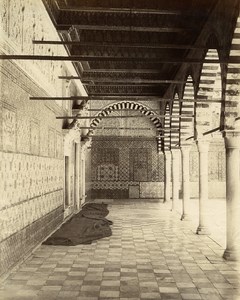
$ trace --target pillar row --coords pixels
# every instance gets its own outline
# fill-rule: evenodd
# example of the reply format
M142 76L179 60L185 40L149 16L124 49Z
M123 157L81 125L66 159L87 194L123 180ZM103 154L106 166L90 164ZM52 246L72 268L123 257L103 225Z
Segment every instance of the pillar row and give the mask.
M209 141L207 140L201 139L197 141L197 145L199 154L199 225L197 229L197 234L210 234L210 231L207 224L207 219L208 207L207 209L208 201L208 159Z
M240 173L240 165L239 167L240 159L240 132L238 133L234 133L229 136L225 136L226 160L226 208L227 212L226 225L226 248L223 257L228 260L240 261Z

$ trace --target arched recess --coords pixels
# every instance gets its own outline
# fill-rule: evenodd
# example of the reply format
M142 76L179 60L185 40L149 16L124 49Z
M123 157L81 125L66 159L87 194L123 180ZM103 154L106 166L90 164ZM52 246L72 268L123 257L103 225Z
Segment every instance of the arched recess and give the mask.
M191 75L188 75L186 82L186 84L184 90L183 100L180 106L180 109L181 115L189 115L189 118L181 118L180 123L181 131L180 135L181 139L181 144L183 144L187 139L195 137L194 136L194 120L195 119L191 118L194 114L194 89L193 80Z
M164 127L164 131L163 135L164 137L163 146L163 150L166 151L170 150L171 148L170 130L171 126L170 115L170 107L168 102L166 105L165 112Z
M171 121L171 131L170 135L171 143L171 149L175 148L179 148L180 144L180 116L179 118L180 112L180 106L179 97L177 93L175 91L174 99L172 107L172 111L171 116L172 114Z
M236 120L240 115L240 105L239 98L240 90L239 92L240 80L240 67L239 63L231 63L231 58L240 59L240 53L239 49L240 45L240 38L239 34L240 30L240 15L237 19L236 26L233 37L232 42L231 48L229 56L229 62L227 70L226 83L225 103L224 130L240 130L240 120Z
M211 102L207 103L208 100L220 100L221 96L222 85L221 74L221 69L220 64L216 63L211 63L205 62L202 67L197 96L197 100L202 100L207 102L197 102L195 105L195 139L201 138L204 135L210 131L219 130L220 128L220 121L221 103L217 103ZM206 54L205 60L211 59L218 60L219 58L218 53L216 49L209 49ZM212 128L218 124L218 128Z
M111 104L103 109L100 113L99 112L95 118L94 118L90 124L91 129L89 130L89 134L92 135L94 130L99 124L104 117L109 115L112 112L119 110L129 109L137 111L148 117L155 127L158 132L157 143L159 153L162 149L161 137L162 127L161 121L156 113L146 106L132 101L131 102L127 101L122 101L117 103Z

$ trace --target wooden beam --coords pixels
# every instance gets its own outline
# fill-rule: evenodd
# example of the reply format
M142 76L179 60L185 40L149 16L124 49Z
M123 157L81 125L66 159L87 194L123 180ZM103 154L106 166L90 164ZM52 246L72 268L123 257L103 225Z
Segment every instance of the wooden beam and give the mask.
M88 96L90 97L83 96L57 97L29 97L29 100L36 101L53 101L57 100L72 101L76 100L91 101L136 101L134 102L141 101L148 101L167 102L171 102L178 101L176 102L195 103L215 103L238 102L238 100L225 101L221 99L208 100L204 99L179 99L163 98L156 96L131 96L127 95L121 96L109 96L105 95L107 96Z
M113 84L111 83L118 84L116 83L123 84L129 83L140 84L168 84L173 83L177 84L188 83L193 83L193 81L189 81L171 80L151 80L145 79L147 80L137 79L128 79L122 80L124 79L118 80L120 79L113 80L115 79L110 80L110 78L97 78L95 79L82 79L82 84L88 84L92 82L96 83L107 84ZM72 80L81 79L81 77L77 76L60 76L57 78L67 80Z
M95 82L95 80L92 80L92 83L87 82L83 81L82 82L83 85L89 87L89 88L96 87L105 87L105 88L109 86L110 87L149 87L156 87L156 85L159 86L161 85L172 84L171 82L146 82L148 81L142 82L130 82L132 81L126 82L115 82L114 80L111 82ZM179 83L181 82L176 82Z
M155 118L190 118L188 119L195 117L192 115L172 115L168 116L162 115L130 115L126 116L124 115L112 116L106 115L108 116L101 116L97 115L93 116L81 116L75 115L77 116L64 116L56 117L56 119L94 119L98 118L103 119L101 118L105 119L112 118L110 119L123 118L140 118L144 117Z
M70 61L74 62L85 61L111 61L118 62L123 61L132 62L130 61L137 62L157 63L162 64L180 64L184 63L193 64L199 64L206 63L213 64L226 63L224 64L231 63L240 63L240 58L236 56L237 57L229 57L229 61L225 60L213 59L205 59L201 60L195 59L164 59L158 58L136 57L128 57L106 56L99 56L77 55L68 56L34 55L0 55L0 60L8 60L12 59L17 60L29 60L52 61Z
M117 48L122 48L151 49L197 49L201 50L216 49L215 47L207 47L203 45L192 45L166 44L156 44L158 43L153 44L145 43L147 44L141 43L124 43L124 42L120 44L118 43L108 42L110 43L102 42L93 42L71 41L63 41L41 40L33 40L32 42L33 44L48 45L62 45L77 46L80 48L89 47L110 48L116 49ZM220 50L223 48L217 48Z
M136 111L136 110L136 109L131 108L129 109L118 109L118 111ZM87 111L98 112L102 112L102 109L87 109ZM162 110L160 109L150 109L150 111L155 112L159 112ZM109 108L107 108L103 109L107 111L110 110L111 112L113 111ZM137 111L146 111L143 109L141 110L137 110Z
M203 133L203 136L213 133L217 131L220 131L220 127L216 127L216 128L210 130Z
M141 73L148 74L161 74L161 72L159 70L155 69L89 69L87 70L83 70L83 75L87 74L98 73L126 73L137 74Z
M89 7L85 6L77 7L76 6L71 8L69 7L60 8L66 12L71 11L78 12L93 12L108 13L137 14L146 14L165 15L178 15L182 16L183 12L179 10L169 10L155 9L143 8L145 9L137 8L131 8L103 7Z
M86 126L78 126L78 128L83 129L113 129L128 130L155 130L153 131L157 130L161 130L162 129L153 128L149 128L133 127L104 127L106 126L102 127L104 126L97 127L99 126L94 127Z
M78 126L78 128L83 129L93 129L91 130L98 129L115 129L126 130L124 129L129 130L150 130L157 131L155 130L160 131L170 133L170 132L179 133L179 130L172 130L160 128L150 128L146 127L148 128L135 127L131 128L132 127L107 127L103 126L97 127L99 126L94 127L88 126Z
M146 32L167 33L179 33L188 31L192 31L195 29L191 27L186 28L172 27L152 27L144 26L146 27L138 26L119 26L99 25L81 25L73 24L71 19L69 24L57 24L56 28L57 28L58 31L64 31L69 30L70 27L76 28L77 30L98 31L122 31L131 33L132 32Z

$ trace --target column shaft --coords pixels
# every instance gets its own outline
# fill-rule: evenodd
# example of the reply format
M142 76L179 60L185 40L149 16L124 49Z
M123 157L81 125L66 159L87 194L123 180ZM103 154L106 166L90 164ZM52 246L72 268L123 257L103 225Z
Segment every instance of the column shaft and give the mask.
M208 208L207 210L208 198L208 156L209 142L207 141L197 141L197 143L199 154L199 225L197 230L197 234L210 234L210 232L207 225L207 216Z
M86 202L85 201L86 195L85 196L86 190L86 182L85 177L86 179L85 172L85 155L82 160L82 204Z
M189 209L190 193L190 189L189 170L189 162L190 150L190 146L186 145L188 146L183 146L181 147L182 165L182 188L183 192L182 209L182 213L181 220L185 220L189 218Z
M169 151L165 151L164 154L165 170L164 187L164 202L169 202L171 197L171 152Z
M240 203L239 199L240 195L240 181L239 183L240 178L239 174L240 170L239 166L240 150L240 139L235 137L236 138L225 138L226 154L226 196L227 220L226 224L227 228L227 234L226 238L227 242L227 246L224 254L224 258L231 260L240 260Z
M180 157L179 153L179 149L173 149L175 150L171 150L172 156L172 209L173 211L176 207L176 204L179 199L179 159Z
M75 209L78 210L79 210L80 206L80 195L79 197L80 189L80 143L75 143L75 202L76 206Z

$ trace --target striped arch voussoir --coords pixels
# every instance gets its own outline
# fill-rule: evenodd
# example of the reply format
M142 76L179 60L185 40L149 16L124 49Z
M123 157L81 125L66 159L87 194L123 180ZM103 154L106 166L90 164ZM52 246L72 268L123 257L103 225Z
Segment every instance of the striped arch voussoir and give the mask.
M141 104L133 102L121 102L113 104L112 104L102 110L91 123L90 126L94 130L98 125L103 117L108 115L113 112L117 110L128 109L139 111L143 114L150 118L150 119L158 131L160 132L162 128L162 125L160 120L157 116L152 110L145 106Z
M95 119L94 118L89 126L93 128L92 129L90 129L91 134L95 128L96 129L102 118L117 110L128 109L130 109L135 110L140 112L150 119L153 124L158 131L160 137L161 130L162 130L162 126L161 122L159 118L152 110L145 106L141 104L133 102L123 101L118 103L112 104L105 108L97 115ZM159 152L162 150L161 139L162 138L158 137L157 138L157 147Z

